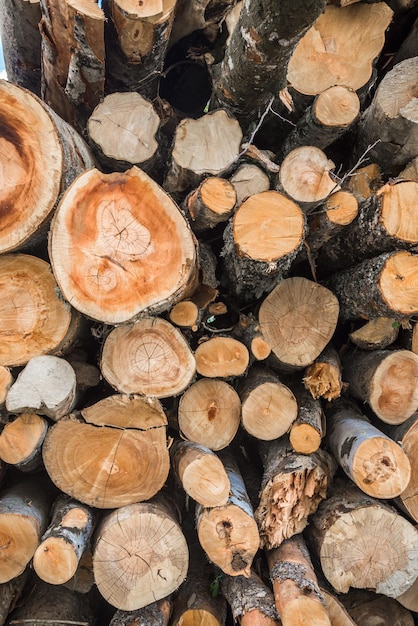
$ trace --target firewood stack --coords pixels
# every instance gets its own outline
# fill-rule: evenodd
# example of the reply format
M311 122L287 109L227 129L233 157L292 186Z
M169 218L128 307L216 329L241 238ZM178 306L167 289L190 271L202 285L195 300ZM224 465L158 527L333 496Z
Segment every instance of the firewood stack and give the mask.
M0 0L0 22L8 79L0 83L0 624L134 626L229 625L236 621L244 626L349 625L418 623L418 154L418 5L416 0L361 1L219 0L105 0L102 5L92 0Z

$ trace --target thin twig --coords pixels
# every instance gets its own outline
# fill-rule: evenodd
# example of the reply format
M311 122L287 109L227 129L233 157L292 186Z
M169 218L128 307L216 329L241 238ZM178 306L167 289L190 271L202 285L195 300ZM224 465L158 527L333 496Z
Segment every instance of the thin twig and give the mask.
M275 97L272 96L265 110L262 114L256 126L249 139L245 144L244 148L238 155L235 160L236 161L244 155L250 145L254 142L255 136L263 123L265 118L270 110Z

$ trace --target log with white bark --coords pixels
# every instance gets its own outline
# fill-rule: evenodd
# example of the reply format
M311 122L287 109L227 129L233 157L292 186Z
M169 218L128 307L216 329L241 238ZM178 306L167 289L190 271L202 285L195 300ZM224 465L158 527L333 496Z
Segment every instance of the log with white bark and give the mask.
M372 424L353 403L340 399L332 404L326 412L327 418L327 434L330 450L344 471L363 492L375 498L391 499L400 495L408 486L411 475L411 467L408 457L400 446Z
M396 599L409 588L417 577L418 569L417 553L418 549L418 530L392 507L382 500L375 499L365 494L352 483L344 481L334 485L328 498L322 502L317 511L311 518L306 532L315 554L319 559L324 575L337 592L346 593L350 587L370 589Z
M95 582L100 592L109 604L123 610L128 611L139 609L163 598L175 591L186 578L189 560L188 548L185 537L177 520L177 512L172 502L160 493L156 498L147 502L139 502L119 508L107 514L97 529L94 546L93 563Z
M166 438L167 418L158 399L131 395L114 395L106 398L82 410L80 417L73 414L58 421L49 431L43 446L43 456L45 467L51 479L60 490L85 504L98 508L113 508L152 498L163 486L169 473L169 455Z
M135 166L126 172L106 174L92 168L73 183L62 198L51 225L49 252L55 277L64 296L76 308L87 316L108 324L115 324L131 320L140 314L161 312L191 293L196 286L197 260L196 244L189 225L172 199L146 174Z

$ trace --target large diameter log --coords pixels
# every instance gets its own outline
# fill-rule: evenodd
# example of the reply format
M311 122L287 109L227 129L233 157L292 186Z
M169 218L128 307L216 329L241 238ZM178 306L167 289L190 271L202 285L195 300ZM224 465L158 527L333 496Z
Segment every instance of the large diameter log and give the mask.
M188 441L177 440L170 448L170 454L174 473L187 494L197 502L206 507L220 506L225 505L229 497L230 485L229 478L221 461L217 455L207 447Z
M297 401L291 389L281 382L279 378L272 372L260 367L253 367L242 381L238 388L242 404L241 417L242 426L251 435L261 440L273 440L285 434L289 429L297 416L298 408Z
M0 3L0 28L2 43L4 62L8 79L12 83L29 90L39 96L41 91L41 38L38 27L41 16L40 0L30 2L23 0L13 3L5 0Z
M286 86L286 77L287 65L297 43L322 12L326 3L318 0L308 6L303 2L294 3L287 1L278 3L266 0L258 0L250 4L244 3L240 12L237 23L231 34L223 60L215 73L215 96L220 105L232 111L245 129L266 110L272 94L277 92Z
M262 302L259 311L259 320L262 334L280 363L288 367L301 368L311 364L330 341L336 327L339 313L339 304L337 299L331 291L319 284L302 277L291 277L280 282Z
M104 94L104 27L105 17L101 8L92 0L86 2L65 0L43 0L41 4L42 16L40 27L42 42L42 99L49 104L58 115L79 130L84 130L84 125L87 119Z
M157 313L167 309L194 289L197 267L196 245L189 225L171 198L147 174L134 167L124 173L103 174L96 169L90 170L76 180L66 192L55 214L51 227L49 251L54 274L65 298L72 302L73 306L89 317L110 324L125 322L147 312Z
M410 350L377 350L370 352L358 350L351 350L344 355L343 362L344 381L348 383L350 392L354 397L367 403L380 420L389 424L399 424L409 418L418 408L418 356Z
M261 452L264 470L260 491L260 502L255 512L255 516L259 529L261 544L269 549L279 546L283 540L303 531L307 524L308 518L317 508L320 502L327 496L327 492L336 468L336 463L329 453L321 449L309 455L297 454L292 448L286 436L279 439L261 444Z
M0 459L22 471L29 472L42 468L42 447L48 428L47 420L37 414L31 413L24 413L7 422L0 434Z
M371 104L363 115L358 134L358 144L354 155L361 155L368 146L373 145L372 150L368 153L368 157L377 162L386 174L396 174L412 159L417 156L418 136L416 85L415 77L418 70L418 56L399 62L391 71L386 74L379 85Z
M280 620L275 605L274 597L271 590L252 569L249 577L224 575L221 580L221 590L231 608L233 618L242 626L279 626Z
M331 194L339 190L339 185L330 173L336 166L321 149L309 145L293 149L284 159L280 168L278 189L294 200L308 213L314 209L320 204Z
M100 360L102 374L109 384L121 393L133 394L137 393L160 398L175 396L182 392L191 383L196 371L196 362L190 348L181 332L165 319L155 317L145 317L133 323L119 326L111 330L104 343Z
M76 402L76 376L73 368L65 359L51 355L44 355L31 358L16 380L9 390L6 399L6 409L15 414L30 412L38 413L56 420L71 412Z
M158 400L122 395L109 397L83 410L81 420L72 415L59 421L50 429L43 446L43 456L45 467L51 479L61 491L86 504L98 508L114 508L145 500L155 495L165 483L169 470L169 456L166 439L167 419Z
M228 475L231 487L229 498L224 506L209 508L198 506L196 510L196 524L199 541L210 560L226 574L232 576L249 576L253 560L260 546L260 540L258 530L253 511L246 489L245 485L234 458L228 452L221 456Z
M313 626L331 626L331 622L321 593L308 550L303 538L300 534L287 539L277 548L271 550L267 553L270 575L272 581L276 606L283 626L301 626L308 623Z
M173 509L165 497L147 502L135 503L115 510L106 516L97 531L93 559L95 581L99 591L106 601L117 608L127 611L139 609L153 602L164 598L177 589L186 577L189 560L188 546Z
M0 219L0 249L2 253L16 250L33 243L46 234L46 225L51 217L60 195L78 174L93 165L91 154L81 137L33 94L4 80L0 80L0 129L1 133L0 146L0 160L3 174L0 184L0 200L2 209Z
M318 260L319 269L327 274L356 265L365 259L375 257L382 253L404 249L412 249L418 244L418 186L417 182L401 180L397 182L387 183L365 201L360 204L357 217L345 228L325 245Z
M293 149L303 146L314 146L322 150L342 136L353 126L358 117L360 109L360 101L356 92L344 86L335 85L326 89L316 97L312 105L306 111L303 117L297 122L296 126L287 137L280 151L280 157L276 160L281 161Z
M59 585L68 582L75 574L82 555L86 548L93 529L93 513L90 508L66 496L60 495L54 504L51 521L46 531L41 537L41 541L33 556L33 568L41 580L54 585Z
M324 575L337 592L346 593L350 587L370 589L393 598L398 597L408 589L417 577L418 567L417 555L418 545L418 530L392 507L382 500L378 500L366 495L352 483L344 482L334 487L329 497L321 503L317 511L311 518L307 532L311 545L320 561Z
M124 171L134 164L151 175L160 165L161 154L158 133L160 126L160 119L152 104L135 91L125 93L112 93L108 95L96 106L88 120L87 129L89 140L100 163L107 171Z
M188 191L198 186L203 179L210 175L221 176L229 170L239 157L242 134L239 124L222 109L205 115L196 120L187 118L182 120L177 127L175 133L170 167L164 183L164 188L170 193Z
M41 355L58 353L71 343L80 316L65 302L59 296L56 284L49 263L37 257L21 254L15 255L3 255L0 260L0 281L1 289L0 308L1 314L0 337L0 365L19 366L24 365L31 359ZM15 316L17 303L19 307L19 316Z
M153 602L142 608L132 611L124 611L120 609L116 611L111 620L108 626L168 626L172 610L172 603L170 598L163 598L163 599Z
M21 482L16 482L0 495L0 583L5 583L22 574L32 557L49 522L49 513L53 497L53 492L46 476L42 474L28 478Z
M416 315L418 311L418 291L416 278L418 270L418 255L405 251L397 251L383 254L335 274L326 283L327 287L333 292L338 299L340 307L340 316L341 320L371 319L382 316L392 317L398 320Z
M315 95L335 85L342 85L357 91L368 83L372 75L373 63L382 50L385 40L385 32L392 19L393 12L384 1L372 4L359 3L345 7L328 6L301 40L293 53L288 65L287 78L292 87L302 94Z
M106 89L108 93L120 91L125 92L138 92L148 99L153 100L157 97L160 77L162 72L172 26L177 0L160 0L140 4L131 0L105 0L104 7L107 21L105 27L106 51Z
M206 378L202 378L190 386L181 397L178 408L178 423L180 431L184 437L193 442L204 446L214 451L221 450L229 445L237 433L240 424L241 404L239 396L233 387L223 380Z
M400 446L381 431L371 424L355 405L350 402L341 400L332 404L327 411L327 417L328 435L330 450L345 472L364 493L374 497L387 499L399 496L407 488L411 475L411 466L407 456Z
M224 262L224 269L228 285L234 294L243 302L255 300L271 290L277 282L288 275L292 263L301 248L305 235L306 227L305 218L302 211L298 205L277 191L271 190L252 195L240 205L224 232L224 246L221 252Z

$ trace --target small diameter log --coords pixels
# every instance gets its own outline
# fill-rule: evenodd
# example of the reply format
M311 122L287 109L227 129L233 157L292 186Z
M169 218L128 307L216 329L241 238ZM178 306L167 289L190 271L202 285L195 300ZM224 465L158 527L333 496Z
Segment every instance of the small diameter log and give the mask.
M343 389L341 362L338 353L332 345L328 344L314 362L306 368L303 379L304 384L314 399L323 398L330 401L339 397Z
M34 256L22 254L4 255L0 257L0 308L2 321L0 328L0 366L23 366L32 358L44 354L59 353L73 339L79 316L60 296L49 263ZM16 316L16 305L19 309L19 317Z
M0 253L9 252L38 242L47 236L47 227L60 195L76 176L86 169L93 166L93 159L87 146L75 130L58 117L48 106L31 93L2 79L0 85L0 144L1 148L0 161L3 174L1 182Z
M168 598L163 598L163 599L153 602L142 608L132 611L117 610L114 615L109 624L109 626L168 626L172 609L172 601Z
M104 95L104 27L105 17L103 11L94 1L71 0L43 0L41 4L42 16L40 27L42 42L42 53L41 57L42 69L42 99L49 104L58 115L80 131L84 130L85 121Z
M54 504L51 522L42 537L33 557L33 568L41 580L50 584L59 585L67 583L76 572L82 555L86 548L93 529L93 514L92 510L67 496L61 495Z
M242 163L229 179L234 186L236 193L236 201L238 206L250 196L269 190L270 186L270 181L268 176L261 168L254 164L246 163Z
M396 319L382 316L371 320L349 334L350 341L362 350L381 350L386 348L395 342L399 333L400 324Z
M222 378L236 377L245 374L249 364L249 351L243 343L232 337L226 336L217 336L205 341L199 345L195 351L196 369L199 374L204 377L213 378L217 377Z
M321 593L308 550L302 535L296 535L286 540L278 547L267 552L267 557L277 610L280 616L283 626L301 626L308 624L315 626L332 626L326 607L324 599Z
M418 530L392 507L382 500L378 500L366 495L352 483L344 481L334 486L329 497L320 504L317 511L310 519L310 523L306 531L312 548L319 559L324 575L337 592L346 593L350 587L370 589L393 598L398 597L408 589L417 577L418 567L417 555L418 545Z
M343 358L344 381L348 383L350 392L354 397L368 403L373 412L384 422L391 424L400 424L413 414L418 407L418 356L410 350L379 350L368 352L354 349L346 353Z
M104 343L100 360L100 367L103 375L110 385L121 393L137 393L160 398L175 396L182 392L191 382L196 372L196 362L190 348L181 332L165 319L154 317L144 317L136 322L119 326L113 329L107 337Z
M308 145L292 150L284 159L280 167L278 189L294 200L308 213L314 209L320 204L331 194L339 190L339 186L335 179L329 173L335 168L335 164L318 148Z
M66 625L77 626L94 626L97 618L97 612L93 598L90 594L83 594L72 591L63 586L51 585L43 582L38 579L26 588L24 595L16 608L9 617L8 626L18 626L26 624L30 626L62 626Z
M233 331L235 336L246 345L249 351L251 361L262 361L268 358L271 353L271 348L265 340L261 332L257 318L251 312L248 316L241 313L239 317L238 324L236 324Z
M9 81L34 93L39 97L41 90L41 38L38 26L41 19L41 10L39 0L28 2L24 0L12 4L6 0L1 0L0 5L0 29L5 69Z
M173 506L160 493L158 497L148 502L136 503L116 509L107 515L98 528L93 557L93 564L95 581L99 591L106 601L117 608L127 611L137 610L153 602L166 597L178 588L185 578L188 570L189 555L186 540L178 523Z
M171 621L171 626L196 626L200 624L207 626L224 626L226 618L226 604L225 599L219 592L217 585L219 580L216 576L215 569L208 560L200 544L195 529L186 528L185 534L189 549L189 566L186 579L180 587L174 599L173 606L173 615ZM190 522L188 518L183 527Z
M62 200L51 224L49 251L54 274L65 298L72 302L73 306L89 317L108 324L116 324L131 320L140 314L162 312L194 291L197 269L196 244L189 225L172 199L146 174L135 166L126 172L104 174L95 169L90 170L76 180L67 191Z
M418 480L418 457L417 453L418 447L418 414L414 413L409 419L398 425L394 425L384 426L385 433L401 446L410 463L411 469L411 473L409 483L400 495L400 501L402 506L413 519L418 523L418 494L417 490Z
M315 95L335 85L342 85L356 91L367 84L372 75L373 63L382 50L385 40L385 32L392 19L393 11L383 2L372 4L357 3L343 8L328 5L299 43L293 53L287 69L287 78L292 87L302 94Z
M417 284L418 262L418 255L403 251L398 251L383 254L335 274L326 283L327 287L333 292L338 299L340 308L340 317L342 321L362 319L371 319L382 316L391 317L400 320L406 317L412 317L418 313L418 289Z
M345 400L340 400L333 403L326 412L327 420L328 437L330 450L344 471L363 492L375 498L394 498L398 496L407 488L411 475L411 467L408 457L398 444L374 426L368 420L353 403Z
M231 489L227 503L221 507L205 508L199 505L196 509L196 525L199 541L209 559L225 573L231 576L250 576L251 567L254 557L260 546L260 540L258 530L253 511L242 477L231 454L224 453L221 457L230 481Z
M298 261L308 258L309 260L314 259L321 248L341 232L345 232L346 228L355 219L358 214L358 202L354 194L345 190L340 190L333 193L326 199L324 203L308 216L308 233L304 242L304 246L301 250L298 256Z
M279 626L280 620L275 606L274 595L252 568L249 577L224 575L221 580L221 590L231 608L232 613L234 620L242 626Z
M40 416L33 413L24 413L13 419L9 419L0 434L0 459L9 464L24 472L31 472L42 468L42 447L48 428L47 420Z
M6 583L0 583L0 626L4 626L8 617L19 601L24 589L27 579L28 570L25 570L22 574L12 579Z
M242 138L242 131L237 121L231 117L222 109L205 115L196 120L187 118L182 120L177 127L175 134L170 168L163 186L168 193L188 191L198 186L203 179L208 176L221 176L238 160Z
M301 532L306 527L308 518L317 508L319 504L327 495L328 488L336 468L336 464L331 455L321 449L309 455L297 454L292 448L286 436L271 442L263 442L260 447L264 470L260 492L260 503L255 512L255 516L259 529L261 544L268 549L279 546L283 540Z
M70 412L75 405L76 397L76 378L74 370L65 359L50 355L32 357L7 393L6 402L6 409L14 414L32 412L47 416L54 420L57 420Z
M402 606L399 602L394 599L368 591L361 589L352 589L348 593L341 596L341 600L357 626L366 626L372 623L379 624L379 626L414 626L415 622L413 616L408 609Z
M53 497L51 486L46 476L38 474L34 477L27 478L21 482L16 482L0 495L0 583L5 583L22 574L31 559L48 524L50 508Z
M241 420L243 428L251 435L261 440L273 440L288 432L297 415L298 409L296 398L290 389L272 372L263 368L254 366L238 387L242 405Z
M288 275L289 270L301 247L304 239L306 226L304 214L298 205L277 191L272 190L251 196L240 205L224 232L224 246L221 252L224 262L224 270L229 287L241 301L252 301L262 296L265 292L269 292L278 281Z
M396 182L387 183L365 201L360 204L358 216L323 248L318 263L319 268L327 273L334 272L356 265L366 259L370 259L382 253L403 249L414 249L418 242L418 182L400 180Z
M284 280L276 286L261 304L259 312L259 320L261 332L277 358L278 364L288 368L302 368L311 364L319 355L331 339L337 325L339 310L339 304L337 299L331 291L319 284L302 277L293 277Z
M138 92L148 99L153 100L157 97L160 77L162 71L174 17L174 12L176 5L176 0L158 0L141 4L127 0L105 0L104 7L107 20L105 27L106 51L106 89L108 93L117 92Z
M236 205L237 196L233 183L225 179L214 176L203 180L198 188L189 193L182 205L183 210L187 217L194 232L198 233L215 227L220 223L227 221L233 212Z
M169 455L166 439L167 418L158 400L131 395L117 395L108 397L82 411L80 419L72 415L57 422L49 431L43 447L43 456L45 467L51 479L61 491L90 506L101 508L113 508L145 500L155 495L165 483L169 470Z
M316 97L311 107L307 109L303 117L297 122L296 126L288 136L280 151L280 157L276 160L280 161L291 151L302 146L314 146L322 150L344 135L354 124L358 118L360 110L360 101L356 92L347 87L335 85L326 89Z
M124 171L135 164L150 175L159 166L160 154L158 131L160 127L160 119L152 104L136 92L127 92L125 93L112 93L106 96L94 110L88 120L87 129L89 139L98 160L102 167L108 171Z
M233 387L224 381L216 379L201 378L187 389L181 397L178 408L178 423L181 434L190 441L197 443L215 451L220 450L228 446L236 435L240 424L241 404L239 396Z
M418 70L418 59L416 56L399 63L385 75L379 85L372 102L363 115L358 134L358 143L353 155L353 159L362 154L368 146L373 145L372 151L368 152L368 157L379 164L385 173L397 175L402 168L417 155L418 130L417 117L417 89L415 77Z
M221 461L213 451L206 447L192 442L178 440L170 447L170 453L173 470L180 484L188 495L203 506L210 507L225 505L229 497L230 485L229 478Z
M292 387L292 391L294 392L297 404L297 415L290 428L289 435L289 441L294 451L301 454L311 454L317 451L321 444L322 439L325 433L325 420L322 408L321 402L312 396L311 392L301 384Z

